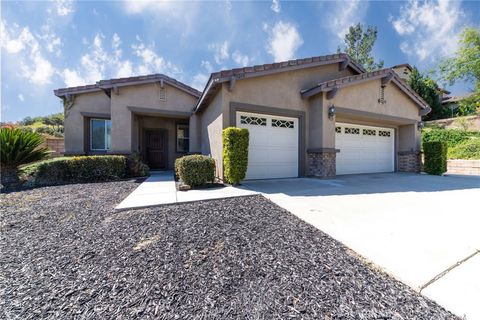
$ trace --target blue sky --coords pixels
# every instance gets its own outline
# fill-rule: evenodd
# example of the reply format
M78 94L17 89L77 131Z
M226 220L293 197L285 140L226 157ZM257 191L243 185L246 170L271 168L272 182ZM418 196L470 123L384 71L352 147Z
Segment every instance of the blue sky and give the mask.
M16 121L28 116L44 115L62 111L61 101L51 91L56 88L94 83L101 79L153 73L164 73L201 90L207 81L210 72L228 68L334 53L350 25L360 22L378 27L378 37L374 50L375 58L384 60L386 66L407 62L424 71L433 69L439 60L454 53L457 48L457 37L465 26L480 27L480 2L463 1L344 1L304 2L271 1L253 2L215 1L206 2L92 1L78 2L64 0L47 2L1 2L1 121ZM466 92L474 86L468 83L459 83L450 88L455 95Z

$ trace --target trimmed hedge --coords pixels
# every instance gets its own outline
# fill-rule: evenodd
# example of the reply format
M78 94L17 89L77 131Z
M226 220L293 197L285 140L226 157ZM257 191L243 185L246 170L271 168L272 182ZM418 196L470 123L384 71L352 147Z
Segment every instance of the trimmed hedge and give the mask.
M448 153L448 159L459 159L476 160L480 160L480 138L471 138L471 139L463 141L452 148L449 148Z
M237 184L245 178L248 165L249 133L247 129L234 127L230 127L223 130L222 139L223 137L223 153L224 175L224 180L228 183Z
M429 174L436 175L441 175L447 171L447 152L448 148L447 143L439 141L431 141L423 143L424 157L424 171Z
M183 182L191 187L199 186L207 183L208 182L213 182L215 178L215 161L210 157L203 155L188 155L180 158L176 159L175 164L175 170L176 174Z
M22 172L33 177L33 184L37 186L42 186L73 183L98 182L112 180L117 180L126 176L126 157L115 155L104 155L100 156L85 156L65 157L57 158L36 163L22 168Z

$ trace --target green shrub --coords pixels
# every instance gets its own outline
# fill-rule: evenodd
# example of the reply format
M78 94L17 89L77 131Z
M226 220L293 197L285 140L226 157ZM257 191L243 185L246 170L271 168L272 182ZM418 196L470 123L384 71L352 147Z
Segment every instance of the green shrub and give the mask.
M2 127L0 130L0 171L2 185L6 187L15 187L18 183L18 167L21 165L39 161L47 158L50 152L47 148L40 147L44 140L39 134L18 128L8 127Z
M150 172L148 165L147 165L141 161L140 155L135 152L128 156L127 161L127 175L133 177L141 177L148 176Z
M224 175L225 181L232 184L237 184L245 178L248 165L248 157L249 133L247 129L232 127L230 127L223 130L223 153Z
M449 148L448 153L448 159L461 159L476 160L480 160L480 138L472 138L467 140L463 141L452 148Z
M442 141L447 143L448 147L453 147L462 141L467 140L471 137L480 137L480 132L467 131L456 129L439 129L427 128L422 131L422 143L433 141Z
M447 171L447 151L448 147L445 142L435 141L432 141L423 143L424 155L424 172L435 175L441 175Z
M186 184L192 187L202 185L208 182L213 182L215 178L215 161L210 157L202 155L189 155L176 159L175 164L175 171L178 177Z
M32 176L34 180L33 184L37 186L42 186L73 183L95 182L117 180L126 176L126 156L104 155L102 156L87 156L65 157L57 158L40 162L22 168L23 174Z

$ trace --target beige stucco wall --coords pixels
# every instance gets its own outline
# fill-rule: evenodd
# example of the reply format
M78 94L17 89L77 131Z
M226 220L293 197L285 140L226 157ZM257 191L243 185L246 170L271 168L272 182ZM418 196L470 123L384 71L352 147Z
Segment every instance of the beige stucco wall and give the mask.
M414 102L393 83L389 83L386 87L384 92L386 103L384 104L379 103L381 79L367 82L340 89L334 98L330 100L324 100L327 108L332 104L337 107L378 114L389 117L389 119L380 119L370 118L360 115L338 114L335 121L368 125L389 127L397 129L397 151L415 151L419 150L420 138L420 131L417 130L417 122L421 120L419 113L419 106ZM333 130L331 133L334 141L335 134Z
M216 161L216 175L219 177L223 177L222 143L222 130L227 126L224 124L225 112L223 97L223 90L220 90L215 96L206 109L199 113L201 127L199 131L201 135L201 154L210 155Z
M147 84L124 87L119 87L119 95L112 93L111 99L112 101L112 146L111 153L128 153L136 150L140 147L137 143L138 139L138 132L134 129L139 126L135 124L135 119L130 110L126 107L136 107L170 111L175 112L191 112L195 105L197 98L185 92L165 83L166 93L166 101L160 100L160 83L153 83Z
M392 82L387 85L384 92L386 103L384 104L379 103L381 79L366 82L340 89L335 97L328 102L337 106L362 111L381 114L391 116L417 120L420 119L418 106Z
M237 80L232 91L228 90L229 84L225 82L210 104L202 114L202 153L207 154L211 154L219 164L219 174L221 177L223 170L221 167L222 157L221 131L230 125L230 102L236 102L274 108L287 109L305 112L305 129L308 134L309 127L313 123L309 119L309 109L310 104L309 100L301 100L300 91L311 87L318 83L336 78L340 76L346 76L354 74L349 68L339 72L339 64L331 64L312 68L302 69L251 78ZM307 133L305 140L305 147L309 147L309 137ZM315 121L313 124L319 126L321 122Z
M65 154L83 154L89 151L86 147L89 143L87 140L89 127L88 120L81 114L82 112L106 114L110 115L110 100L106 94L100 91L98 92L86 93L75 96L74 104L70 110L66 112L64 125L65 129Z
M416 128L416 122L420 121L419 110L418 106L393 83L387 85L384 92L386 104L378 103L381 81L374 80L340 89L334 99L327 100L326 95L320 94L309 99L302 100L300 96L300 90L309 88L321 82L352 74L351 70L338 71L337 64L306 69L247 79L237 80L233 91L228 90L228 83L225 83L205 111L202 112L202 153L210 154L216 158L217 162L221 161L221 130L230 125L230 102L236 102L246 104L299 111L305 112L305 149L330 148L335 148L335 121L395 128L397 133L396 141L397 151L418 150L420 138L419 132ZM338 114L335 120L328 119L328 107L333 104L337 106L358 111L383 115L383 119L354 115Z

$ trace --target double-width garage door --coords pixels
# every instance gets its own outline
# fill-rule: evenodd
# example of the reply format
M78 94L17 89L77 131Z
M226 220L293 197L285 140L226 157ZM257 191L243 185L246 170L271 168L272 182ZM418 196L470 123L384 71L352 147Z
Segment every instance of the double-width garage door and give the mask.
M279 116L241 112L237 112L236 121L238 127L249 129L249 146L248 167L246 175L246 179L260 179L277 178L298 177L298 155L299 127L298 118L283 117Z
M342 123L336 123L335 131L336 148L341 150L336 156L336 170L338 175L345 174L388 172L394 171L394 129L388 128L365 126Z

